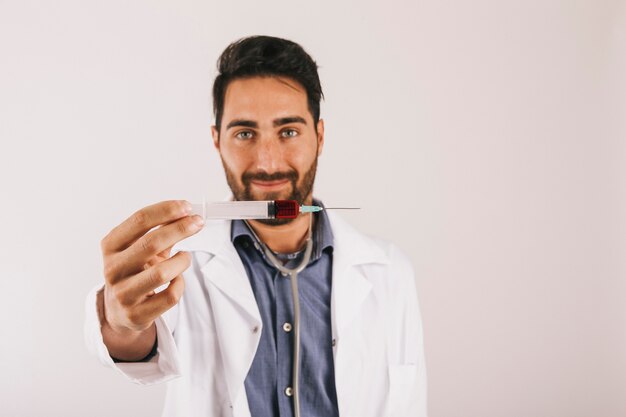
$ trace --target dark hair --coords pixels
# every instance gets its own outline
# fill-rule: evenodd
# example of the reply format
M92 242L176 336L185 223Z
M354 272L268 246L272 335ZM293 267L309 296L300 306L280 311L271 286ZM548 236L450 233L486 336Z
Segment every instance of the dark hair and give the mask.
M257 76L282 76L290 78L300 83L306 89L309 109L313 117L315 130L320 116L320 101L323 96L316 63L299 44L285 39L267 36L252 36L237 40L229 45L222 53L217 61L218 73L213 85L213 107L215 118L216 128L220 131L226 88L232 80Z

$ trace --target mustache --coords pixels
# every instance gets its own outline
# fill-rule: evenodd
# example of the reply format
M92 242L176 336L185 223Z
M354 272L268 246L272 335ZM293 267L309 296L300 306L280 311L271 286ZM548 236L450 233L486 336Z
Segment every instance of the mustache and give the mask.
M242 175L242 181L245 185L249 185L251 181L255 180L262 181L278 181L287 179L293 182L297 181L298 175L295 171L289 171L287 172L278 172L270 174L265 172L261 172L255 173L251 172L247 172Z

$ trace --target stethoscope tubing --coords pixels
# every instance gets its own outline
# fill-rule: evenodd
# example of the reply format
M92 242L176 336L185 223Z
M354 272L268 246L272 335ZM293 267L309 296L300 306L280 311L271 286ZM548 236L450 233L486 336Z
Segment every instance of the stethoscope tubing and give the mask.
M309 216L310 220L308 233L304 255L299 265L295 268L288 268L281 264L272 252L258 237L250 225L248 226L257 239L267 257L276 269L280 271L285 276L289 276L291 285L292 301L294 312L294 321L293 330L294 334L293 345L292 391L294 402L294 417L300 417L300 392L299 388L300 358L300 308L298 284L298 273L305 269L310 260L313 246L312 232L313 220L312 212Z

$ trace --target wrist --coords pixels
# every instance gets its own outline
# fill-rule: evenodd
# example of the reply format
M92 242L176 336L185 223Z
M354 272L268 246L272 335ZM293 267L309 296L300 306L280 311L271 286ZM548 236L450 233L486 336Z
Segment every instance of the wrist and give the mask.
M104 324L101 330L104 343L107 347L110 356L118 361L126 361L133 362L140 361L156 349L155 345L156 341L156 325L153 323L151 327L143 331L138 331L123 328L118 330L113 329L110 325Z

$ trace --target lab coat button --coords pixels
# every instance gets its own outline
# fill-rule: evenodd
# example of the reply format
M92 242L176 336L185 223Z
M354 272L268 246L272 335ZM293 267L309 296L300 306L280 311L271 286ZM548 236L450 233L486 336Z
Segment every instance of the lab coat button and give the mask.
M292 387L287 387L285 390L285 395L288 395L286 396L291 397L293 393L292 391Z
M253 334L254 333L258 332L259 328L259 326L255 326L252 330Z
M292 325L289 323L287 322L283 324L283 330L286 332L290 332L292 329Z
M336 344L336 339L332 339L332 346L334 347Z

